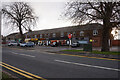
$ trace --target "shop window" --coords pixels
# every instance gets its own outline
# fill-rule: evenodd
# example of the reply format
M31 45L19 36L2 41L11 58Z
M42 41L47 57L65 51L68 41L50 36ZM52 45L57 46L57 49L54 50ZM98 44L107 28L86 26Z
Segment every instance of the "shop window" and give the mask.
M26 35L26 38L28 38L28 35Z
M57 34L53 33L53 37L56 37L56 35Z
M64 37L64 32L61 32L61 37Z
M48 38L49 36L49 34L45 34L45 37Z
M80 31L80 36L84 36L84 31Z
M45 38L47 37L47 34L44 34Z
M77 35L75 34L77 33L73 32L73 36Z
M98 30L93 30L93 35L98 35Z
M35 35L34 38L37 38L37 35Z
M50 37L50 34L48 32L48 37Z
M40 38L42 38L42 34L40 34Z

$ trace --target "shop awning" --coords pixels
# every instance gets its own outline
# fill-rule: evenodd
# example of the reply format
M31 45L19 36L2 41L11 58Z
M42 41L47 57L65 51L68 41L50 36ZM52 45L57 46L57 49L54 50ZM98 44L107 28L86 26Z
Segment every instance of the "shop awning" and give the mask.
M37 38L31 38L31 41L37 41L39 39Z

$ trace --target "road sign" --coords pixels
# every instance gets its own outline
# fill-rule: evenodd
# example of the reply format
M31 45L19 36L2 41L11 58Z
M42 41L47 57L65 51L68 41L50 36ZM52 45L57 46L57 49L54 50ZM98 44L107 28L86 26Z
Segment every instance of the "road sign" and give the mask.
M72 36L72 34L70 34L69 33L68 38L71 38Z

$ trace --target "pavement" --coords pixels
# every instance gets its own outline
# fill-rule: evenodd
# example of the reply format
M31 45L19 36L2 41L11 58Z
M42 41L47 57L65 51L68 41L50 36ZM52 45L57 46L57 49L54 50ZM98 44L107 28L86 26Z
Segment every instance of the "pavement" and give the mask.
M51 49L51 47L43 47L39 48L39 50L33 49L31 48L27 49L21 48L17 48L3 47L2 50L2 57L3 67L8 70L16 74L22 75L18 77L23 78L23 77L32 78L38 78L42 80L46 79L49 80L81 80L91 78L92 80L96 80L100 78L108 78L108 80L113 80L114 77L114 80L118 80L119 76L120 69L119 68L119 61L115 60L100 59L94 58L73 56L57 54L48 52L49 51L54 50L56 51L65 49L67 48L59 48L59 49L52 47L55 49Z
M47 48L48 50L52 49L51 50L56 52L57 51L69 49L82 50L84 49L81 47L74 48L70 48L67 46L60 46L56 47L44 46L37 46L39 45L35 46L35 49L39 49L44 48L42 49ZM113 46L115 47L110 47L110 51L114 51L119 52L120 50L120 46ZM101 47L93 47L93 50L96 50L101 51Z
M85 53L81 52L83 53L79 52L73 52L61 51L64 50L70 50L68 49L73 50L83 50L83 48L79 47L75 48L71 48L70 46L70 48L67 46L60 46L56 47L46 46L39 46L37 45L33 47L23 47L15 46L11 46L8 48L12 48L17 49L15 48L19 49L32 50L38 51L38 52L42 51L51 53L62 54L76 55L81 56L94 57L100 58L104 58L115 59L120 60L120 55L112 55L108 54L110 55L106 54L107 55L103 54L94 54L90 52L83 52ZM120 50L118 48L120 47L111 47L110 50L113 51L119 52L118 51ZM97 50L100 51L101 48L99 47L93 47L93 50ZM8 47L7 45L6 47Z
M120 60L120 55L112 55L98 54L93 54L90 52L85 52L83 53L79 52L75 52L61 51L64 50L70 50L68 49L75 50L83 50L83 48L78 47L80 48L75 48L63 47L59 46L61 47L57 47L43 46L35 46L34 50L35 49L37 51L42 51L40 50L52 53L61 54L75 55L79 56L92 57L96 58L94 57L99 58L104 58L115 59ZM109 49L113 50L111 51L117 51L117 47L113 47ZM93 48L93 50L97 50L100 51L100 48Z
M50 51L51 50L51 51L55 51L56 52L56 51L60 51L60 50L66 50L66 49L76 49L76 50L83 50L83 48L82 47L77 47L77 48L70 48L68 46L58 46L58 47L51 47L51 46L38 46L37 44L33 49L37 49L38 50L38 49L43 49L44 50L45 49L46 51ZM113 46L113 47L110 47L110 51L116 51L116 52L120 52L120 46ZM98 50L98 51L101 51L101 47L93 47L93 50ZM5 44L2 45L3 47L7 47L7 45ZM45 49L45 48L47 48ZM20 47L19 47L20 48ZM47 49L47 50L46 49Z

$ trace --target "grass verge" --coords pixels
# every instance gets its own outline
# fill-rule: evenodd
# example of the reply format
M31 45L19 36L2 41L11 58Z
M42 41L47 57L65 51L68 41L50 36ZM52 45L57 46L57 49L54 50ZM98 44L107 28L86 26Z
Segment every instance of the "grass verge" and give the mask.
M12 78L13 77L4 72L0 71L0 77L2 77L1 80L16 80Z
M2 73L2 80L12 78L12 77L3 72Z
M89 53L97 54L101 54L114 55L120 55L120 52L112 52L114 51L107 52L95 51L97 50L91 52ZM63 51L76 52L87 53L85 51L81 50L61 50Z

